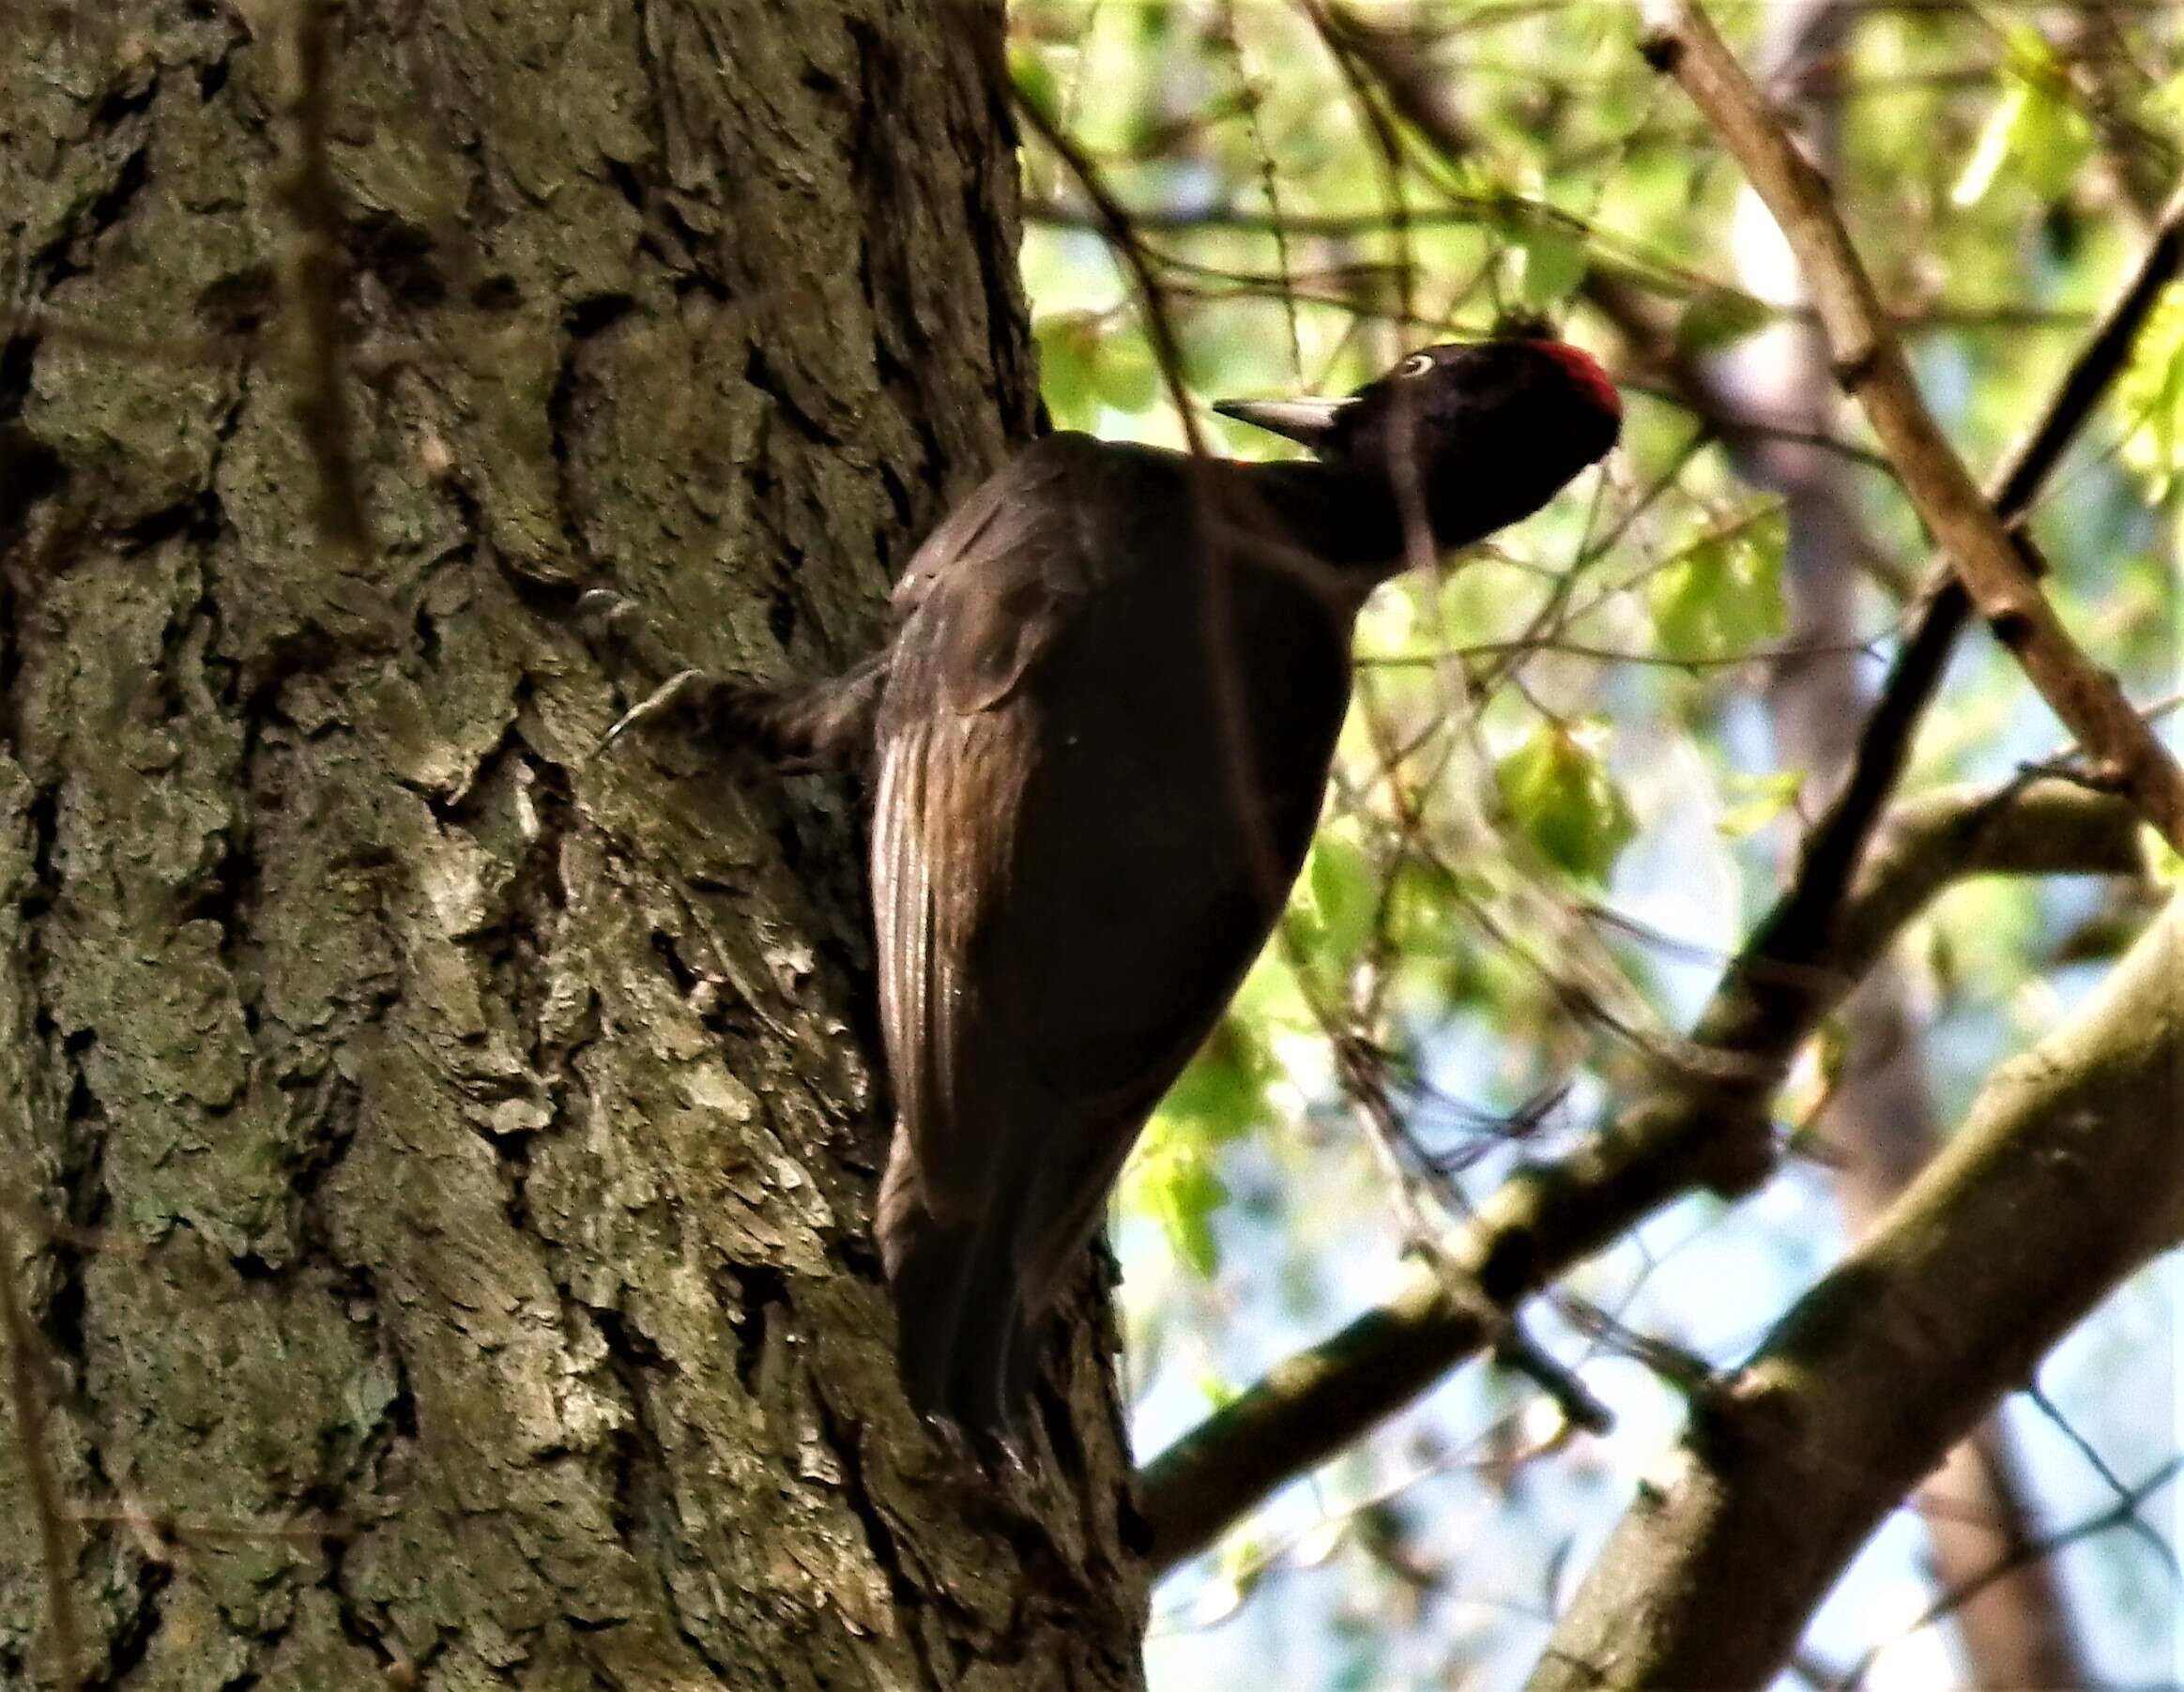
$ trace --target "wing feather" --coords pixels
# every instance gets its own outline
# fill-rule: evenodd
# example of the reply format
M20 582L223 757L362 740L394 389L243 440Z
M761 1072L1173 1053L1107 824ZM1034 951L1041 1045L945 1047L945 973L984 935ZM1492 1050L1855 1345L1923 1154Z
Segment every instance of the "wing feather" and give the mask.
M971 954L990 916L1007 898L1014 821L1030 739L1019 711L1006 710L907 724L884 746L874 839L873 868L877 937L882 963L882 1015L901 1123L914 1151L925 1205L940 1220L969 1216L984 1208L1004 1149L1007 1127L1021 1105L1011 1064L972 1049L993 1011L982 1002Z

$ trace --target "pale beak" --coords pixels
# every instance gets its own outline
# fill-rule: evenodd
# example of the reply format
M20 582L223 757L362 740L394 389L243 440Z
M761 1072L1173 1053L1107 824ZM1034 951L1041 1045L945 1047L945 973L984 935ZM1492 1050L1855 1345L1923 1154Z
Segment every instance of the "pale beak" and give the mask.
M1223 401L1214 404L1214 412L1276 434L1312 449L1320 448L1333 432L1341 413L1356 403L1355 398Z

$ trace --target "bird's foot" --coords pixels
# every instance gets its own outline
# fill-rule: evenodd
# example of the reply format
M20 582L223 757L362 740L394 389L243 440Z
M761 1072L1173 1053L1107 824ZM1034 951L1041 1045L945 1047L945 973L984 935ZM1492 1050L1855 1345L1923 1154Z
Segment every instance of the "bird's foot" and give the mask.
M623 714L603 735L592 752L595 756L604 753L627 732L647 723L672 713L678 706L688 702L690 696L716 680L697 667L687 667L673 675Z
M1028 1482L1032 1467L1020 1432L1012 1423L996 1428L970 1430L943 1411L926 1411L921 1419L955 1467L977 1471L989 1479Z
M573 608L576 617L613 632L619 631L637 610L635 602L620 593L606 588L592 588L579 596Z
M1020 1435L1014 1426L1005 1426L989 1434L980 1441L981 1467L989 1474L1003 1480L1023 1483L1030 1481L1031 1463Z

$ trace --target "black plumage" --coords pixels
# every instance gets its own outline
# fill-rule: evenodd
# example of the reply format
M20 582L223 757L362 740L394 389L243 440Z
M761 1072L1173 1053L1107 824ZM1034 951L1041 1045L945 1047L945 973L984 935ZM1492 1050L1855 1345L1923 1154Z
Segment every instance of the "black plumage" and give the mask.
M1036 442L976 490L924 543L893 593L898 628L885 651L838 684L791 701L739 700L729 716L779 750L872 749L878 755L871 866L884 1032L897 1114L875 1227L899 1316L902 1375L913 1403L983 1439L1009 1439L1035 1365L1037 1325L1098 1223L1107 1195L1145 1120L1213 1027L1275 921L1315 827L1351 688L1352 624L1367 593L1415 559L1441 555L1532 512L1617 438L1615 390L1589 357L1552 341L1504 340L1428 348L1347 400L1238 404L1221 409L1305 442L1318 462L1246 465L1061 434Z

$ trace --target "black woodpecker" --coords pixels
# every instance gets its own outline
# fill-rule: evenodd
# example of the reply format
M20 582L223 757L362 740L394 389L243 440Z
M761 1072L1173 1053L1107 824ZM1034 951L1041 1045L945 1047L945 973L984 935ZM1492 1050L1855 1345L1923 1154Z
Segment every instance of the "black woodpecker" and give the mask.
M875 1227L899 1319L901 1374L913 1404L987 1447L1010 1445L1036 1366L1040 1320L1099 1224L1107 1194L1148 1116L1213 1028L1276 921L1316 824L1352 687L1352 628L1364 598L1383 580L1531 514L1618 439L1621 404L1602 369L1581 350L1547 339L1500 339L1426 348L1348 398L1229 403L1215 409L1305 444L1314 461L1250 465L1059 433L1030 447L971 494L924 543L893 593L897 628L884 650L838 681L787 699L701 679L677 701L723 733L787 755L873 757L878 765L870 862L884 1036L897 1114Z

